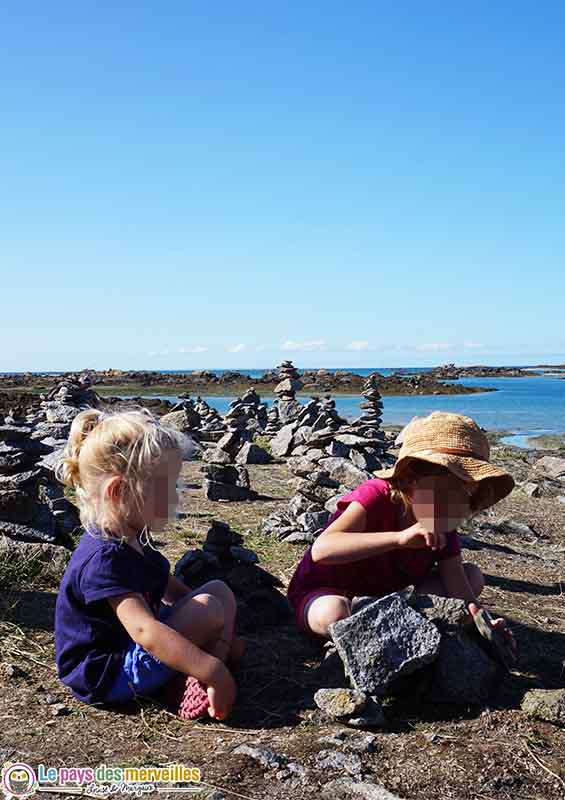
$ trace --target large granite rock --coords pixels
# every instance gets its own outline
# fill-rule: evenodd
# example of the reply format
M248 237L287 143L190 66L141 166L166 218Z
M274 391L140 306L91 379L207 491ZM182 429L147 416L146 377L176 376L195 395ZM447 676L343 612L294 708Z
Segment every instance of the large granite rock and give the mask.
M411 673L432 662L438 657L441 637L438 629L409 606L404 598L397 593L377 599L349 617L331 625L329 631L344 665L346 673L356 690L380 696L394 680Z

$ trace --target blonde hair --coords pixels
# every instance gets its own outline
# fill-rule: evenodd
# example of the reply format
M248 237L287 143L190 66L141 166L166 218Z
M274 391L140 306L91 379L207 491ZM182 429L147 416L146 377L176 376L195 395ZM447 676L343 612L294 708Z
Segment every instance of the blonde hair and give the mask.
M425 476L448 473L449 471L447 467L416 459L409 459L399 474L394 478L387 479L390 486L390 497L392 502L403 506L403 512L405 515L409 513L412 507L412 502L411 491L414 483L417 479ZM467 488L468 484L465 485L470 496L470 505L471 511L475 511L473 503L473 493L471 489ZM477 488L475 484L473 488Z
M83 528L97 527L105 537L124 536L118 533L134 513L141 514L147 481L151 479L154 469L166 452L177 452L182 456L190 448L191 440L176 430L164 426L144 408L130 411L107 414L95 409L89 409L78 414L72 424L65 454L57 469L57 476L60 481L75 489L76 500ZM104 498L103 481L118 475L122 480L122 490L117 501L110 503Z

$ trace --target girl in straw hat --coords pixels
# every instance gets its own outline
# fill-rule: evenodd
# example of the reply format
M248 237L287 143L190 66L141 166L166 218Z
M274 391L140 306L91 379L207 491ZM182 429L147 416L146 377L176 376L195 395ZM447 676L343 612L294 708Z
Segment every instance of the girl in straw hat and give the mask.
M483 575L477 566L462 561L457 527L473 514L494 504L511 492L514 485L513 476L489 462L489 446L486 435L470 417L444 412L434 412L425 418L414 418L402 432L400 453L394 467L376 472L377 478L365 482L338 501L337 508L327 527L306 552L291 580L288 595L300 628L310 634L327 638L330 624L351 615L351 599L355 596L382 596L414 584L418 591L464 599L473 615L481 609L478 599L484 585ZM514 643L504 620L496 619L493 624L514 648Z

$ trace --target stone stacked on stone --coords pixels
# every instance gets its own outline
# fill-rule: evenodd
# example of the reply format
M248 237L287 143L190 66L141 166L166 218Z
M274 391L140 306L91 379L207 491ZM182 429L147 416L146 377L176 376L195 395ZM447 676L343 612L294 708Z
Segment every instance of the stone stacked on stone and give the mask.
M198 437L201 442L218 442L226 431L227 427L223 418L216 409L211 407L207 402L200 397L197 397L194 407L195 411L200 417L200 426L198 432Z
M297 477L295 494L284 509L274 512L265 518L262 529L264 534L289 542L304 543L311 543L327 525L331 515L335 512L338 499L370 477L369 473L361 471L350 460L343 458L329 457L323 450L310 450L303 456L290 459L288 463L290 471Z
M330 634L344 667L344 672L353 689L375 698L390 694L415 693L425 702L455 704L481 704L487 701L496 681L502 674L502 667L493 657L493 653L474 625L464 601L417 593L411 588L379 598L354 598L352 616L330 625Z
M328 397L322 400L314 395L306 405L300 406L300 410L294 420L282 426L272 441L271 446L274 455L280 457L287 456L301 448L298 452L302 454L310 449L320 447L330 443L341 426L346 424L345 420L339 417L335 408L335 401Z
M367 438L371 438L384 439L384 435L381 429L383 405L381 396L378 387L378 377L374 374L368 377L364 385L362 393L365 399L361 404L362 414L358 419L353 422L351 426L358 434Z
M31 408L26 417L26 422L34 427L33 438L43 440L47 439L52 449L62 448L66 443L72 422L81 411L88 408L101 406L100 399L92 389L90 378L86 375L79 378L67 378L59 383L46 395L41 395L41 402L38 408Z
M231 501L249 500L255 498L256 494L250 487L249 471L243 466L227 464L210 463L201 468L204 478L203 486L205 497L210 500L216 501L220 500Z
M280 421L283 425L295 419L300 412L302 407L300 403L295 399L296 392L301 390L303 386L298 372L291 361L284 361L277 369L277 373L279 381L274 390L277 397L276 402Z
M229 428L234 428L241 431L245 431L251 434L262 433L266 427L267 423L267 404L261 403L261 399L254 388L250 388L240 397L230 403L230 408L224 418Z
M244 539L240 534L234 531L224 522L215 520L208 531L202 548L190 550L175 564L175 575L192 588L197 588L210 580L219 579L225 581L235 594L238 603L237 626L239 632L277 623L286 619L290 612L287 600L278 590L284 586L278 578L261 568L258 564L259 559L255 552L243 546Z
M202 421L200 415L196 410L194 402L189 397L174 405L170 412L162 416L159 420L162 424L175 429L183 433L197 434L202 425Z
M278 431L280 427L280 421L278 409L275 402L268 411L267 416L267 421L264 433L267 436L271 437L275 435Z
M75 507L66 499L63 488L56 480L52 471L44 467L42 460L54 452L53 447L34 436L33 428L28 425L2 425L0 429L0 533L15 540L26 542L40 542L65 545L71 544L69 536L80 524Z
M250 464L266 464L272 461L271 455L263 448L251 441L252 433L246 429L229 428L217 442L214 447L209 448L204 454L203 459L211 464L227 464L236 463L241 465Z

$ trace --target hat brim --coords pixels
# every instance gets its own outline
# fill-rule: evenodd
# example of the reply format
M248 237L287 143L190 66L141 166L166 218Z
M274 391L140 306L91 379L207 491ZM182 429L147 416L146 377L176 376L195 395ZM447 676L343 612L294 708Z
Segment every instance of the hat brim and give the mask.
M477 483L476 489L473 493L473 506L475 510L481 510L497 503L511 492L515 485L513 477L506 471L484 460L449 454L426 451L421 454L414 452L397 461L393 467L375 471L375 476L385 479L399 478L407 463L414 460L423 461L445 467L462 481Z

